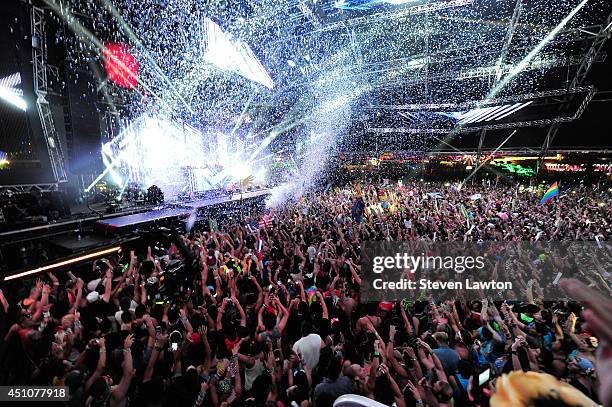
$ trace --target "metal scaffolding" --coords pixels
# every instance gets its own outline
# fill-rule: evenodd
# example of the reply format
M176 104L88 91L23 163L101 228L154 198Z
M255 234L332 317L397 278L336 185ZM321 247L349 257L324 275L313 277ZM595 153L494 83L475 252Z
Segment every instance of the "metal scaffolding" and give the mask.
M48 90L47 71L47 56L46 41L45 20L44 9L32 5L31 11L32 49L33 69L34 91L37 97L36 106L40 118L43 135L49 155L51 167L55 181L60 184L67 181L64 156L62 150L61 145L55 125L51 108L47 99Z
M523 4L524 0L517 0L509 25L504 42L504 45L501 52L500 56L496 65L497 70L496 75L496 81L500 80L504 73L501 68L508 54L514 35L516 27L523 9Z
M430 111L449 109L470 109L478 107L488 106L497 104L523 102L532 99L537 99L551 97L557 97L567 95L569 91L565 88L521 94L510 95L484 100L472 100L459 103L425 103L413 104L391 105L372 105L364 106L363 109L368 110L387 110ZM593 91L592 87L585 86L573 88L570 92L574 94L581 93L588 93Z
M585 81L592 67L597 61L599 56L602 52L607 41L612 35L612 12L602 25L598 33L594 35L595 37L591 46L582 62L578 68L575 76L568 87L568 93L574 89L581 86ZM562 122L554 122L549 128L540 152L536 167L536 175L540 172L545 158L553 141L557 134ZM582 104L579 110L580 115L587 108L588 102ZM573 94L569 93L566 99L566 104L571 101Z
M551 128L560 125L560 123L566 123L571 122L579 118L593 98L595 94L595 88L579 88L581 92L586 92L584 99L573 115L560 116L552 118L541 119L511 122L495 124L485 124L465 126L459 125L461 132L473 132L479 130L498 130L540 126L551 125ZM448 134L452 129L447 127L431 128L397 127L366 127L366 132L377 133L393 133L416 134ZM568 93L573 97L576 93Z

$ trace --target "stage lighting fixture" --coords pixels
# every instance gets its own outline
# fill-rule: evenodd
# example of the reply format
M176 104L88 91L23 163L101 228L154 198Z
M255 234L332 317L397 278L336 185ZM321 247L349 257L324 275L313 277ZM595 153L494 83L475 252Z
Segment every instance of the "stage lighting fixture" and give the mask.
M451 113L451 116L458 120L459 125L479 123L479 122L496 121L503 119L533 103L533 101L528 101L528 102L481 108L476 108L467 112L455 112Z
M30 270L18 273L4 277L3 281L8 281L26 277L26 276L48 271L72 264L102 256L109 254L116 253L120 250L120 246L116 246L114 247L98 251L67 260L62 261L45 266L39 267L35 269Z
M264 165L261 161L267 158L262 154L270 140L256 143L240 136L211 131L204 133L184 122L176 122L167 118L144 115L135 119L112 140L101 147L102 160L106 168L86 189L90 190L104 177L122 187L129 183L137 183L143 185L157 185L164 193L167 198L176 197L188 190L203 190L223 187L254 173L258 168Z
M137 60L128 50L127 45L115 43L109 43L104 46L103 54L104 60L104 64L109 80L122 87L132 89L136 87L138 78L139 69Z
M23 90L17 88L21 83L21 78L19 73L16 73L0 79L0 98L13 105L21 110L26 111L27 109L27 104L23 97Z
M4 167L9 165L10 163L8 159L8 155L6 152L2 151L0 151L0 169Z
M270 76L259 60L255 55L249 45L239 40L232 41L221 29L217 24L207 18L202 21L203 29L203 59L207 62L222 70L227 71L234 72L246 78L261 84L267 88L272 89L274 84Z

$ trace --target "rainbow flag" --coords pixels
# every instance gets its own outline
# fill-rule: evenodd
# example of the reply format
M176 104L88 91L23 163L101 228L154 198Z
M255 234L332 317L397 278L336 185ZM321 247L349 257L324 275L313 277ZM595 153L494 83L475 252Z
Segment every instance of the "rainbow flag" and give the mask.
M316 299L316 293L317 289L316 286L312 286L312 287L306 289L306 293L309 304L310 306Z
M545 204L553 199L554 197L559 195L559 190L557 182L554 182L548 189L544 195L541 199L539 203L539 205L541 205Z

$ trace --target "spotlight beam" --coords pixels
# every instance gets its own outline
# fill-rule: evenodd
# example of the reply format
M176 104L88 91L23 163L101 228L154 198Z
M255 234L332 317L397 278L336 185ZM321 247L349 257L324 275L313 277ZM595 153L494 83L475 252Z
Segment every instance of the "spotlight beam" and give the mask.
M496 81L500 80L503 74L502 67L503 63L507 56L514 35L515 29L519 20L523 7L523 0L516 0L516 3L514 11L510 21L508 29L502 50L499 58L496 65Z
M466 182L474 176L481 167L485 165L485 162L481 162L470 174L470 175L463 180L460 185L460 190ZM493 152L490 154L492 155L496 154L506 143L514 134L516 134L517 130L514 130Z
M242 110L240 115L237 120L230 134L232 136L233 136L242 123L244 117L249 107L255 96L256 92L253 92L250 96Z
M549 32L543 40L528 54L525 57L521 62L514 66L512 70L500 81L492 89L486 99L492 99L497 95L520 73L524 70L538 53L556 37L576 14L587 4L588 0L582 0L553 30Z

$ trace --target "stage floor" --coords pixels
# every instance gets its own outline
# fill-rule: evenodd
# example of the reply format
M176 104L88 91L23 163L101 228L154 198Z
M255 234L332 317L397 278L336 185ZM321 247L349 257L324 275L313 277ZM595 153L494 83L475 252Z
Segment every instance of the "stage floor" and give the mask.
M234 194L230 197L222 197L216 198L195 200L190 202L186 202L170 204L163 208L154 209L146 212L116 217L97 221L96 226L111 231L126 227L158 221L171 218L181 218L186 217L198 209L226 203L239 201L242 199L248 199L261 196L270 195L271 189L264 189L262 190L252 191L241 194Z

